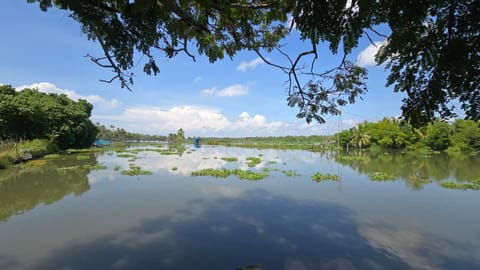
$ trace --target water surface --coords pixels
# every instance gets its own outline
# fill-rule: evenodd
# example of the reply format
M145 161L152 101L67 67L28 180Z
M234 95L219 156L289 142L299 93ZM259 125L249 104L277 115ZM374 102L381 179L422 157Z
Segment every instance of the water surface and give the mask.
M446 189L439 184L446 181L466 182L480 180L479 159L466 156L451 157L444 155L421 157L412 155L383 153L346 159L333 153L316 153L304 151L261 150L229 147L188 147L182 155L164 154L139 147L133 157L117 157L125 153L110 152L89 154L87 159L71 155L0 173L0 269L234 269L255 265L262 269L480 269L479 191ZM191 172L207 168L237 168L245 170L268 171L269 177L257 181L241 180L233 174L227 178L191 177ZM313 182L310 176L316 172L340 175L340 181ZM130 176L121 174L132 164L154 173L150 175ZM380 182L371 181L368 175L375 172L394 174L395 180ZM259 157L263 161L253 168L248 166L247 157ZM237 162L225 162L221 157L237 157ZM281 171L293 170L298 176L290 177ZM105 165L107 169L98 169L95 164Z

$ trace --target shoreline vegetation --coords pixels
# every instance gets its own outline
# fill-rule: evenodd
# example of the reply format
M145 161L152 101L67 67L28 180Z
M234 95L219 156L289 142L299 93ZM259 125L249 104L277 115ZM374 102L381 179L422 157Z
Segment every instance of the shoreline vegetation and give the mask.
M225 138L206 137L201 139L201 144L263 149L302 150L317 152L338 151L338 159L343 161L361 159L358 153L363 152L375 153L393 151L405 153L413 153L423 155L430 155L445 152L452 155L465 154L478 156L480 152L480 126L478 121L470 120L457 120L451 123L436 121L420 128L415 128L403 121L391 118L385 118L377 122L363 122L354 127L332 135L261 137ZM25 159L40 158L47 155L65 154L84 151L98 151L98 148L63 149L52 139L35 139L14 141L1 139L0 144L0 169L5 169ZM100 132L98 138L116 140L115 145L122 147L122 138L129 136L136 140L157 140L165 142L177 149L176 151L162 150L166 154L183 154L185 150L184 143L194 143L194 138L185 138L183 129L166 136L155 136L130 133L120 128L110 127L111 129L97 123L96 130ZM249 161L250 166L255 166L258 158L251 157ZM235 157L223 157L222 159L231 162L235 161Z
M378 182L403 181L412 189L419 190L429 183L436 182L441 188L480 191L480 179L478 174L473 174L467 168L475 167L479 160L480 156L456 155L451 152L440 152L430 155L420 155L416 152L408 151L396 151L364 149L360 150L351 149L350 151L329 151L327 155L341 165L349 167L357 171L371 181ZM109 168L123 175L134 176L149 175L153 173L136 164L136 160L143 158L143 152L155 152L161 155L181 155L192 153L195 149L185 150L185 145L176 144L172 145L166 141L158 142L147 141L143 142L136 142L117 141L107 146L82 149L68 149L53 153L49 150L59 151L47 140L35 140L31 141L23 141L18 148L28 146L34 158L23 164L17 166L26 172L25 168L34 168L51 163L50 159L73 160L77 162L89 161L81 166L74 165L58 168L58 172L71 171L101 170L108 168L104 164L94 162L94 152L102 152L109 156L128 159L129 167L116 166ZM253 155L242 159L232 156L214 157L226 163L241 162L250 168L246 170L238 168L210 168L192 172L190 176L210 176L216 178L225 178L232 176L242 180L260 180L269 177L270 173L280 173L290 178L301 176L308 177L309 173L294 170L287 168L280 170L276 168L269 167L277 162L262 161L263 154L259 152L257 156ZM309 176L313 182L340 182L342 175L322 172L317 172ZM428 164L430 159L435 159L434 163L440 166L441 170ZM172 172L178 170L177 164L170 168ZM454 167L455 178L450 177ZM259 164L264 164L265 166L257 166Z

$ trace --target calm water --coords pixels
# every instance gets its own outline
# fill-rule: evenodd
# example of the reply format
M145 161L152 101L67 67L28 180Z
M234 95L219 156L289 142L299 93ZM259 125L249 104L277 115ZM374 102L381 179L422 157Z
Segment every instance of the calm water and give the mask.
M301 151L264 150L220 147L203 147L190 152L191 146L183 155L164 155L150 151L140 151L135 162L112 152L91 154L88 158L79 158L75 155L54 159L26 168L0 172L0 269L234 269L255 265L260 269L276 270L333 269L480 269L480 191L447 190L439 185L444 181L466 182L480 179L479 158L438 156L430 157L383 154L358 158L339 158L334 155ZM241 180L234 176L223 178L189 176L192 171L207 168L233 168L248 169L246 157L259 156L263 162L252 169L258 171L269 169L269 177L258 181ZM128 176L120 174L122 170L128 169L130 162L154 173L152 175ZM342 180L317 183L310 179L314 172L337 174ZM385 172L398 176L396 181L372 182L367 175L374 172ZM106 165L107 169L71 168L97 163ZM288 177L281 170L294 170L300 176ZM220 157L238 157L238 162L224 162Z

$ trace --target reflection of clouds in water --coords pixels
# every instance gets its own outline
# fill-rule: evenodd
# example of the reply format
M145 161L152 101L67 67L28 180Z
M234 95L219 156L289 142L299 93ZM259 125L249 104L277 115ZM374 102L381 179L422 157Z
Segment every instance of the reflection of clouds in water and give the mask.
M359 228L359 233L364 236L371 246L377 249L386 251L397 256L414 269L423 269L427 270L442 269L450 269L442 266L447 264L455 265L455 260L461 265L463 261L468 261L478 265L480 262L478 258L474 258L472 254L473 247L462 246L437 237L416 232L402 230L390 226L367 224L361 224ZM457 266L455 269L465 269ZM451 261L448 263L445 261Z
M161 230L155 231L148 233L141 233L134 231L128 231L124 233L118 235L114 238L110 240L112 244L119 245L123 245L134 248L144 245L147 245L159 241L161 241L167 237L172 232L168 229L163 229Z
M206 187L202 187L202 193L204 193L207 197L212 198L216 197L235 198L239 198L244 194L244 190L243 190L239 188L226 186L204 186Z
M118 157L115 155L109 155L103 154L97 158L99 163L103 163L108 166L108 170L95 171L89 175L89 182L93 184L104 181L115 181L122 170L128 170L132 162L135 166L139 166L144 170L150 171L154 173L167 172L176 175L188 176L194 171L211 168L215 169L222 168L238 168L244 170L260 170L265 167L271 162L278 164L292 161L304 164L312 164L319 161L322 157L322 154L295 150L296 151L288 151L272 149L259 149L215 146L213 147L205 146L194 151L188 150L183 155L163 155L157 152L149 151L144 151L137 153L135 161L128 161L132 158ZM248 166L248 157L260 157L261 163L252 168ZM221 159L223 157L235 157L238 161L232 162L228 162ZM120 166L120 170L113 171L114 166Z
M101 182L107 181L111 182L116 180L116 175L113 170L112 171L109 167L108 169L102 170L95 170L91 171L88 175L88 178L89 184L95 184Z
M143 220L138 225L124 232L104 236L89 242L63 247L44 260L37 269L110 269L114 266L131 269L234 269L248 265L264 265L266 269L300 270L305 269L337 270L388 269L408 270L415 269L479 269L470 249L438 238L413 232L408 232L377 224L357 224L350 210L340 205L321 201L294 200L262 191L244 191L240 197L227 197L236 192L226 192L226 197L204 198L191 200L186 207L177 209L172 215ZM219 190L208 191L218 195L223 191Z
M239 168L244 170L251 169L259 169L265 166L270 161L280 162L277 151L267 151L252 149L231 148L221 147L204 147L190 153L185 153L181 156L177 155L164 155L154 152L142 152L138 154L146 153L147 155L145 159L140 159L135 161L135 164L140 166L144 169L154 172L167 171L173 174L189 175L194 171L211 168L215 169L225 167L230 167ZM259 157L262 161L262 163L257 165L255 168L248 167L246 157ZM228 162L221 159L223 157L234 157L238 159L238 162ZM173 166L177 168L176 170L172 170ZM261 152L261 157L258 156Z

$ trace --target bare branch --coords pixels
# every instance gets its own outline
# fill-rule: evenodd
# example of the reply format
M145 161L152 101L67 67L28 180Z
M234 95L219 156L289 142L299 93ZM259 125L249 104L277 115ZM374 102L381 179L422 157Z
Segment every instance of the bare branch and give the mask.
M288 69L289 71L290 69L291 68L278 65L271 62L262 55L259 51L260 50L255 49L256 54L267 64L274 67L281 69L283 72L288 73Z
M371 27L368 27L368 29L375 33L377 35L381 37L387 38L390 37L386 35L379 32Z

